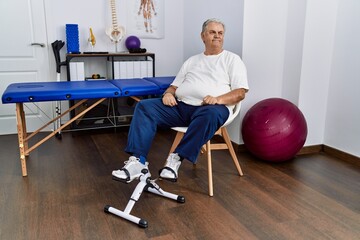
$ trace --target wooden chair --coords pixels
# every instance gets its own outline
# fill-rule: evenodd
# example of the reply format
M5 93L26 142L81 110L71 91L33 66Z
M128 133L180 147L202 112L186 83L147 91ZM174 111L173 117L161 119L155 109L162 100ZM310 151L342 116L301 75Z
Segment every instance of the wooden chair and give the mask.
M242 170L241 168L230 139L226 126L230 124L235 118L239 114L241 106L241 103L238 103L233 110L234 112L223 125L216 131L214 135L220 135L224 139L225 143L211 143L210 139L202 148L202 153L206 151L208 163L208 182L209 196L213 196L213 188L212 167L212 163L211 150L219 150L228 149L235 165L240 176L243 176ZM173 130L177 131L174 141L171 147L170 152L171 154L175 149L180 141L187 130L187 127L172 127Z

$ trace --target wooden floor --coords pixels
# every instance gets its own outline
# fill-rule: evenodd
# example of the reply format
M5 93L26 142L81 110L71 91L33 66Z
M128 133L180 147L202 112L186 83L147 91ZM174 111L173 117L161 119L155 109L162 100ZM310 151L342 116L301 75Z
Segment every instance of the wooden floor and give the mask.
M335 239L347 240L360 238L360 163L340 160L324 154L304 155L286 163L272 164L260 161L245 153L238 154L244 173L244 177L239 177L228 153L224 151L213 152L214 184L214 197L207 196L207 173L205 156L200 156L196 169L187 161L181 165L178 183L157 181L164 190L185 196L187 202L183 204L145 192L133 209L131 213L148 221L149 226L145 229L111 214L103 213L104 206L108 204L121 210L125 207L137 182L125 184L111 180L111 171L122 166L128 156L123 152L127 135L125 131L103 133L63 133L63 140L53 138L31 153L28 163L28 177L22 177L21 173L17 139L16 135L0 136L0 239L8 240L21 239L151 239L202 239L206 240L217 239ZM149 155L151 173L156 178L158 170L163 164L175 133L161 130L156 136Z

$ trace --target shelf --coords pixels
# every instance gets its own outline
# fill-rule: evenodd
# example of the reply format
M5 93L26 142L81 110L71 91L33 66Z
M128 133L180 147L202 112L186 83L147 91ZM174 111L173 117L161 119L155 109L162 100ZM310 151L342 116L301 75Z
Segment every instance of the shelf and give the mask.
M115 127L129 126L131 121L135 103L126 97L122 98L115 98L109 100L106 107L112 107L111 114L108 113L96 115L96 109L103 113L103 109L99 109L105 106L100 105L88 112L93 111L93 116L86 116L78 121L73 123L71 126L72 129L91 129ZM84 63L84 68L86 68L86 63L87 59L96 59L101 65L101 61L108 62L105 64L108 69L110 66L110 71L106 71L111 77L107 76L107 79L114 79L115 74L114 71L114 62L137 61L148 61L152 60L152 76L155 77L155 53L127 53L123 52L115 53L97 53L88 53L66 54L67 80L71 82L70 70L70 62L76 59L81 59ZM71 117L76 116L76 110L70 112ZM74 101L69 101L70 107L74 105ZM151 75L151 69L147 76ZM120 66L116 65L116 69ZM100 59L104 57L104 60Z

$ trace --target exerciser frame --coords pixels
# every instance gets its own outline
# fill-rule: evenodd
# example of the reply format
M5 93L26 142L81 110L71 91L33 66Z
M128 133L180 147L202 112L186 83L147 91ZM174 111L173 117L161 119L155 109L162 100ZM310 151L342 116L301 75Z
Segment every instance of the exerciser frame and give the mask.
M179 203L185 203L185 197L168 192L161 189L159 185L154 182L156 181L151 179L151 175L148 169L143 169L141 174L139 178L139 182L135 188L124 210L122 211L107 204L104 208L104 213L111 213L115 215L125 219L138 225L139 227L146 228L148 227L148 221L142 218L137 217L131 214L130 213L133 208L135 204L139 199L144 190L151 193L177 201ZM113 180L119 181L125 183L126 182L113 176Z

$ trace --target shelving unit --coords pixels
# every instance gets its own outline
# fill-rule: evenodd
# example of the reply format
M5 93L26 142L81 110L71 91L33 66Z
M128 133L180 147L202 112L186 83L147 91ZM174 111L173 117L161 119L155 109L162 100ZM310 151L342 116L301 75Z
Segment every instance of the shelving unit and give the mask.
M85 63L86 59L102 58L105 63L110 62L111 64L111 76L107 76L108 79L114 79L114 63L116 62L127 61L132 61L136 62L141 61L147 61L151 60L152 62L152 76L155 77L155 54L153 53L98 53L91 53L87 54L81 53L83 54L68 54L66 55L67 77L67 81L71 81L70 71L71 72L70 62L76 59L77 60L82 59L80 60L84 61Z
M67 78L68 81L72 81L71 76L71 62L79 61L84 62L84 78L91 76L87 69L87 62L91 62L96 61L97 65L101 65L103 75L106 75L104 80L109 79L116 79L120 78L119 72L121 71L122 64L116 64L119 62L133 62L137 63L146 61L150 65L152 72L143 77L150 76L155 77L155 53L84 53L80 54L66 54ZM129 126L130 124L133 112L135 101L130 98L115 98L113 99L109 99L105 104L101 104L92 110L80 120L72 124L71 128L75 130L97 129L101 128L118 127ZM70 113L72 118L76 114L76 110ZM70 106L74 106L74 101L69 101ZM88 107L85 105L80 107ZM95 101L95 99L89 101ZM141 77L140 75L136 77Z

